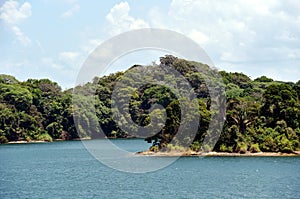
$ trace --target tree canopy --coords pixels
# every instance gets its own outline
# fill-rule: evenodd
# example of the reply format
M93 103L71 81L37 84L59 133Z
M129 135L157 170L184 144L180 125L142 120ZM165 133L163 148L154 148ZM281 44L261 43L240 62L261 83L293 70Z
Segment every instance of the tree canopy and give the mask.
M56 83L48 79L32 79L22 82L9 75L0 75L0 142L24 140L40 140L51 141L55 139L69 140L81 137L100 138L104 136L111 138L124 138L135 137L140 126L146 129L155 123L163 128L144 139L153 144L152 150L161 150L174 147L180 149L184 141L189 140L191 149L198 151L206 147L201 145L208 132L210 122L216 112L211 109L213 103L219 103L214 99L212 99L207 80L217 78L210 74L211 69L207 65L167 55L161 58L159 66L155 64L147 66L134 65L125 72L119 72L101 77L95 77L92 82L65 91ZM223 84L219 85L213 81L208 82L216 88L223 86L226 91L226 104L225 123L221 131L220 137L214 148L205 149L215 151L244 153L248 151L253 152L265 151L284 152L292 152L300 149L300 79L297 83L285 82L280 82L264 76L251 80L246 74L220 71ZM190 137L186 134L183 140L174 140L178 131L183 125L187 132L191 128L196 129L196 136ZM188 102L186 97L180 97L176 90L183 93L190 88L195 94L196 100ZM135 89L135 85L150 78L145 71L149 71L157 78L157 82L147 83ZM112 98L116 91L119 95L119 112L115 113L114 104L116 99ZM187 123L193 121L197 114L200 115L196 126L188 126ZM182 81L176 73L162 72L171 69L176 70L186 81ZM185 115L181 108L183 107L194 110ZM164 86L158 82L166 82L175 86L171 88ZM163 108L150 111L154 104L158 104ZM115 87L121 80L126 86ZM202 67L202 72L197 70L198 65ZM192 109L196 102L198 109ZM135 75L131 75L130 71L134 71ZM120 128L121 124L128 128ZM132 121L136 125L130 125Z

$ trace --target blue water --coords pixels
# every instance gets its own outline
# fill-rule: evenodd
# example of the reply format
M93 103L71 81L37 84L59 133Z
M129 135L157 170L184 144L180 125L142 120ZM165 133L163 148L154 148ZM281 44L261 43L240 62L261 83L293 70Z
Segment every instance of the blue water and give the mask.
M92 157L80 141L31 144L0 145L0 198L281 198L300 198L300 157L207 157L203 158L195 157L182 157L166 168L153 172L141 174L124 173L107 167ZM130 151L139 151L149 146L141 140L114 140L116 144Z

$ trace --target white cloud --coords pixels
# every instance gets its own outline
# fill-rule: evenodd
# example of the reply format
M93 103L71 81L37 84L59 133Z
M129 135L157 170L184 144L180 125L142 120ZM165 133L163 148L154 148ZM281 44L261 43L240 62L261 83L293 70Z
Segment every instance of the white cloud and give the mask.
M77 12L79 11L80 7L78 4L73 5L69 10L68 10L61 15L62 18L67 18L72 16Z
M61 52L58 57L58 59L63 66L64 64L65 68L68 68L73 69L78 68L83 61L83 57L82 53L78 52L75 52L69 51L67 52Z
M46 51L43 46L39 40L35 40L35 42L39 49L42 54L45 54L46 52Z
M31 16L31 4L27 2L26 2L21 6L19 8L19 3L15 1L11 0L7 1L6 1L0 9L1 14L0 17L3 20L7 23L11 24L15 24L19 22L23 19L25 19L30 16Z
M209 37L203 33L199 31L195 30L192 30L190 34L188 36L192 39L198 43L202 45L204 45L209 41Z
M98 46L104 41L100 39L91 39L87 41L87 43L82 46L81 49L84 52L82 53L89 54Z
M13 33L15 34L17 38L22 44L26 46L31 44L31 40L22 32L18 26L13 26L12 29Z
M61 76L62 74L66 75L69 74L71 79L75 77L76 77L76 72L82 62L82 56L80 52L79 52L65 51L67 52L62 52L57 55L58 56L50 57L42 57L40 60L42 66L46 68L46 70L53 71L55 72L52 74L58 74Z
M72 61L78 57L79 55L79 53L77 52L64 52L60 53L59 57L63 60L72 60Z
M72 68L77 68L81 63L81 54L78 52L61 52L58 57L60 62L64 65L66 65Z
M61 65L55 62L52 58L48 57L45 57L41 58L41 61L45 68L46 67L50 67L52 69L59 70L63 70L64 66L63 68L63 65Z
M31 4L27 2L26 2L20 6L18 2L13 0L9 0L4 3L0 9L0 19L3 20L15 35L18 40L25 46L31 44L31 41L22 31L18 25L21 21L31 16Z
M173 0L168 13L160 18L172 18L172 23L169 28L177 30L189 36L200 44L205 46L206 50L214 57L218 64L222 64L224 61L233 62L257 62L274 59L274 61L290 59L300 59L299 54L294 52L299 52L300 40L300 28L299 23L300 19L299 8L297 13L295 9L300 7L300 2L295 0L290 0L286 2L275 0L267 0L263 1L257 0L230 0L226 1L210 0L193 1L189 0Z
M294 0L288 0L285 2L278 0L230 0L226 1L212 0L172 0L168 11L164 10L159 7L152 7L146 15L150 21L145 21L137 17L132 16L129 4L126 2L122 2L115 5L106 16L111 33L115 34L136 28L147 27L165 28L180 32L189 37L202 46L207 52L217 66L235 71L243 71L248 74L253 76L263 71L257 69L261 67L269 67L273 64L273 70L280 70L280 67L286 67L291 70L298 65L299 72L300 48L300 16L299 11L300 5L300 1ZM286 61L294 60L293 65L289 65ZM288 76L293 80L299 77L294 76ZM270 73L276 77L275 73Z
M150 26L143 20L138 18L135 18L129 15L130 9L130 5L126 2L122 2L120 3L115 5L106 16L106 18L109 23L111 27L111 33L112 35L120 33L126 31L134 29L145 28Z
M160 28L165 28L169 26L169 21L170 17L165 16L164 12L160 7L156 6L150 9L148 14L148 18L152 20L149 21L151 27Z

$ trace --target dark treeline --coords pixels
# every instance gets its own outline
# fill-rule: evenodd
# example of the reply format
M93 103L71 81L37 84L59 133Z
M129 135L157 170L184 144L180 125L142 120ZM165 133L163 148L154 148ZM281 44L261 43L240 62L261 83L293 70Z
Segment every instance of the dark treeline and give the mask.
M122 78L126 80L126 87L117 89L117 93L123 93L124 98L130 97L129 107L123 106L129 113L119 117L118 121L125 124L131 119L139 126L146 127L150 125L152 115L159 121L163 116L163 111L158 109L151 112L150 108L152 104L159 104L165 108L167 118L163 128L156 134L146 138L146 141L154 143L150 150L159 150L166 147L180 149L180 141L174 143L179 145L170 144L178 130L182 120L179 106L192 106L183 99L179 99L171 89L157 84L147 84L135 90L134 84L139 80L125 75L127 73L119 72L106 76L94 78L93 82L75 88L75 93L81 93L72 96L74 89L62 91L58 84L47 79L36 80L30 79L24 82L20 82L10 75L0 75L0 142L5 143L9 141L28 140L26 141L37 140L51 141L55 139L71 140L79 137L101 138L100 127L107 138L123 138L135 136L131 132L136 132L135 126L128 130L122 130L114 120L111 107L113 101L111 97L117 83ZM255 152L263 151L282 152L292 152L300 149L300 80L296 83L275 81L265 76L252 80L247 76L241 73L230 73L223 71L219 72L223 81L226 92L226 109L225 122L219 139L213 149L201 145L206 135L213 113L210 109L212 101L208 88L205 83L206 78L215 78L209 76L211 70L208 66L196 62L188 61L171 56L161 57L161 65L134 66L127 70L135 70L136 75L147 68L158 76L162 73L159 69L170 67L176 69L191 85L196 95L199 108L198 113L189 113L189 118L193 118L193 114L200 114L198 131L195 137L185 137L191 141L190 149L197 151L204 149L218 151L244 153L248 151ZM180 80L173 73L161 76L161 81L172 83L176 86ZM200 65L203 70L200 74L197 69ZM174 89L182 89L182 85L178 85ZM91 98L90 93L97 97ZM76 121L77 129L75 127L74 121ZM93 107L96 113L92 112Z

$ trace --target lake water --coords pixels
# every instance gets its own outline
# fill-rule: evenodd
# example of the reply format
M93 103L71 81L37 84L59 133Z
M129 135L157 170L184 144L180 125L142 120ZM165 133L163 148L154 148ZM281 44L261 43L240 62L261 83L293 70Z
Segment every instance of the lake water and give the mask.
M126 198L281 198L300 198L300 157L207 157L203 158L195 157L182 157L168 167L154 172L137 174L122 172L109 168L98 161L88 152L80 141L31 144L0 145L0 198ZM141 140L114 140L113 142L129 151L138 151L148 148L147 144Z

